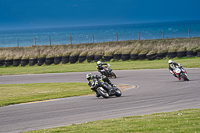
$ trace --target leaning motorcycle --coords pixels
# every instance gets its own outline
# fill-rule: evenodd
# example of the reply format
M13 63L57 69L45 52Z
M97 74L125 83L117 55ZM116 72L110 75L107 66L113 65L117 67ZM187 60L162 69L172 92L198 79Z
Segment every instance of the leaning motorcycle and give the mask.
M108 77L116 78L116 75L113 71L112 73L112 69L109 67L112 65L109 64L105 66L104 65L103 70L101 70L102 75Z
M181 67L177 67L173 70L174 72L174 73L180 82L180 80L186 81L190 81L189 80L187 76L187 72Z
M111 85L106 82L105 82L101 79L99 80L97 80L96 83L98 86L96 91L104 98L109 98L110 96L114 96L119 97L123 94L122 93L116 86L116 85L111 86Z

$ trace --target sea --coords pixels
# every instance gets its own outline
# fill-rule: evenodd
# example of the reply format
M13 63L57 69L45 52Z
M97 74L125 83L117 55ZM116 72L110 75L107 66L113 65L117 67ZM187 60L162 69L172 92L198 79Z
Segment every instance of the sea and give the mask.
M177 38L200 37L200 20L193 21L182 21L151 23L131 24L111 25L89 26L73 27L51 28L30 29L0 30L0 47L15 47L17 46L22 47L36 45L50 45L69 44L95 43L102 42L114 41L135 40L158 39Z

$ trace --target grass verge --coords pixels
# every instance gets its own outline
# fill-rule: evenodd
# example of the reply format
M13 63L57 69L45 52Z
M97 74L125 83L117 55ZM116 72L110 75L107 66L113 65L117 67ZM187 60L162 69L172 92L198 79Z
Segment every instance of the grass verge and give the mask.
M16 67L1 67L0 70L0 75L10 75L29 74L49 73L55 73L72 72L76 72L93 71L97 71L95 62L91 63L85 63L67 64L63 65L63 64L58 65L42 66L36 66ZM132 60L126 61L121 61L107 62L111 64L111 68L114 70L124 70L143 69L157 69L168 68L168 63L167 63L169 59L163 59L161 60L156 60L150 61L146 60L140 61L141 60L135 61L130 61ZM199 68L200 66L200 58L198 57L185 58L187 57L183 58L175 58L172 60L179 63L185 68Z
M13 104L24 103L29 102L46 100L58 98L69 97L84 95L93 93L88 86L87 83L30 83L28 84L0 84L0 107Z
M39 130L27 132L28 133L42 133L46 132L51 133L59 132L64 133L64 132L71 133L81 133L85 132L90 133L99 133L106 132L113 133L118 132L116 133L125 132L146 132L150 133L161 132L175 132L194 133L198 133L200 130L200 109L186 109L188 110L183 110L165 113L156 113L148 115L126 117L114 119L109 119L96 121L81 123L83 124L73 124L69 126L66 126L48 129Z
M72 124L71 126L67 126L49 129L38 130L33 132L43 133L44 132L196 132L200 131L200 109L191 109L189 110L185 110L167 113L159 113L149 115L139 116L134 116L126 117L115 119L111 119L92 122L87 122L80 124ZM45 100L66 97L76 96L90 94L92 93L87 84L85 83L33 83L29 84L4 84L0 85L0 107L12 104L23 103L28 102ZM0 74L5 75L27 74L46 73L74 72L89 71L96 71L96 63L78 63L76 64L57 65L45 66L9 67L1 67ZM146 61L121 61L109 62L113 70L121 70L144 69L154 69L167 68L168 64L167 63L168 59L161 59L163 60ZM200 58L196 57L191 58L176 58L172 60L176 62L181 63L184 68L200 68Z

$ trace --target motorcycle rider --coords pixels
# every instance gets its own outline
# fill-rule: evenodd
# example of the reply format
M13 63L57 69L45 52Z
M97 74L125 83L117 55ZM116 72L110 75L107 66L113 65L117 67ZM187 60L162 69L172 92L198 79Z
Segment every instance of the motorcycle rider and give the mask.
M182 67L179 63L174 62L171 60L168 61L169 66L169 70L171 74L175 77L177 77L174 72L173 70L175 70L176 66L183 68Z
M112 86L116 86L115 85L111 83L111 82L107 77L95 75L92 76L91 72L90 74L89 72L86 76L86 77L88 81L88 85L90 86L91 90L95 91L96 93L96 97L100 97L101 95L95 90L98 88L98 84L96 84L96 80L97 82L100 78L101 79L105 82L106 82ZM108 93L110 94L110 93L112 89L110 89Z
M97 61L97 66L98 72L100 72L103 76L103 70L102 72L103 68L103 65L109 65L106 63L102 63L101 61Z

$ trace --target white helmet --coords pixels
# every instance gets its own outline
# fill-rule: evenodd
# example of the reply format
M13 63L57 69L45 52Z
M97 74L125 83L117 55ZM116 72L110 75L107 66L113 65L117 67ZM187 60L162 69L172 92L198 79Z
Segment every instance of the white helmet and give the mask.
M168 64L172 64L173 62L174 61L170 60L169 59Z
M100 65L101 63L101 61L97 61L97 65Z

